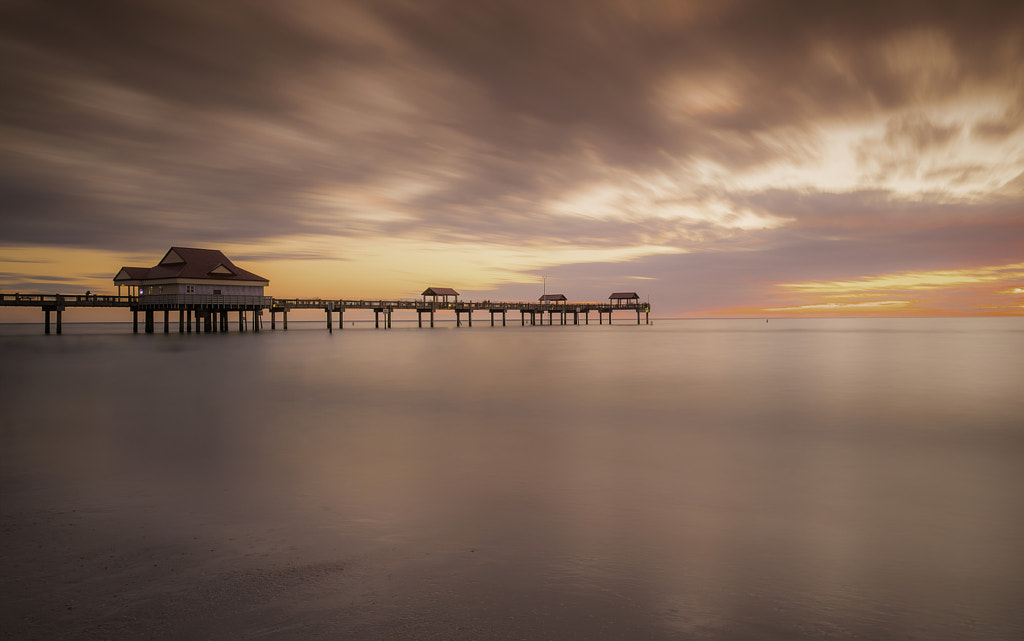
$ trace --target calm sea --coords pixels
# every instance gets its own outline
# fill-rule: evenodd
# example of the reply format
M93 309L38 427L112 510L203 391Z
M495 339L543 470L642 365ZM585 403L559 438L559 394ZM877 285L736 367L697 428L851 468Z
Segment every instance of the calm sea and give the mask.
M65 325L63 336L42 336L40 326L0 326L0 578L3 638L536 639L1024 639L1024 319L725 320L658 321L653 325L437 328L376 330L366 323L329 334L319 323L294 323L287 332L132 335L129 325Z

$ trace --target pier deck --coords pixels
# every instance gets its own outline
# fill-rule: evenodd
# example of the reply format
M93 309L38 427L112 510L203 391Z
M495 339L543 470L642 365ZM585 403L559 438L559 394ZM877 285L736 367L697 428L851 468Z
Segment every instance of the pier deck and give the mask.
M338 328L342 328L344 312L350 310L373 310L376 328L390 328L392 313L397 310L416 311L419 327L423 327L425 315L434 328L435 313L450 312L455 314L457 327L473 325L473 312L488 312L493 327L498 316L504 327L508 311L518 312L520 325L543 325L545 313L549 324L579 325L581 315L585 324L589 324L590 312L596 312L601 325L606 314L610 325L613 312L636 313L636 324L649 323L650 304L642 302L584 302L444 301L398 299L358 300L310 298L279 298L264 296L209 296L189 294L120 296L91 294L0 294L0 307L35 307L44 312L44 332L50 334L52 311L56 317L56 332L61 334L62 314L67 308L126 308L133 312L133 331L138 332L140 311L144 314L146 333L153 333L156 312L163 312L163 331L168 333L170 311L178 311L178 332L191 332L194 316L196 332L229 331L228 312L238 313L239 331L259 331L262 326L262 315L265 310L270 312L272 329L276 329L276 316L280 312L286 330L288 312L292 310L320 309L326 313L327 328L333 331L333 316L336 312Z

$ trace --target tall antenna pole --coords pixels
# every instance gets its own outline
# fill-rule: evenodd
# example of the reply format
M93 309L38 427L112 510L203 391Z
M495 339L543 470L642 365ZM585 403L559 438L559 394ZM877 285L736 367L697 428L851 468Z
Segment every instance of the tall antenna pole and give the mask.
M543 294L546 295L546 284L547 276L542 276L543 282Z

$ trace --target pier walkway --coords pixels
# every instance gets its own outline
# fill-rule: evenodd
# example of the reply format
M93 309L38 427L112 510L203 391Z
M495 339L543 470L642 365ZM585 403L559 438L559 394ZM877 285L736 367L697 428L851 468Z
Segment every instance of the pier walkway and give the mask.
M497 319L505 326L508 312L518 312L520 325L544 325L545 313L548 325L569 325L589 324L591 312L597 312L599 324L603 324L605 316L611 325L613 312L635 314L636 324L649 323L650 304L638 301L580 302L437 301L433 300L362 300L183 294L147 294L128 296L86 294L70 295L16 294L0 293L0 307L35 307L44 312L44 333L51 334L51 312L55 317L56 334L62 333L62 313L69 308L126 308L133 313L133 332L139 332L139 312L143 313L145 333L154 333L157 313L162 312L163 333L169 332L171 311L178 313L178 333L191 333L195 319L195 332L229 332L229 313L238 313L238 331L259 331L263 326L263 311L270 311L270 329L276 329L278 313L282 318L282 328L287 329L288 311L315 309L325 311L327 329L332 332L336 313L338 330L343 328L344 312L352 310L373 310L375 328L391 328L394 310L416 311L419 328L423 327L425 319L430 327L434 327L436 312L454 312L457 327L472 326L474 312L489 314L490 325L494 327Z

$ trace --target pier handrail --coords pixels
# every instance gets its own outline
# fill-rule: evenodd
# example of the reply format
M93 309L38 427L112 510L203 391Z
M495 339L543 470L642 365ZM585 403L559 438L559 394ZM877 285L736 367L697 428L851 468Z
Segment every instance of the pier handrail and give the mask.
M249 307L270 308L274 298L267 296L250 296L214 294L210 295L200 294L143 294L138 297L138 303L139 307L157 306L232 307Z
M7 306L29 306L33 307L48 306L72 306L76 307L89 306L114 307L126 307L138 302L138 296L127 296L96 294L46 294L24 293L1 293L0 298L0 304Z
M553 303L533 301L438 301L415 299L373 299L283 298L264 296L181 294L146 294L126 296L99 294L71 294L1 293L0 305L9 306L50 307L132 307L147 308L171 306L279 309L370 309L484 311L490 310L566 312L582 312L588 310L649 310L649 303L640 301L626 303L586 301Z

